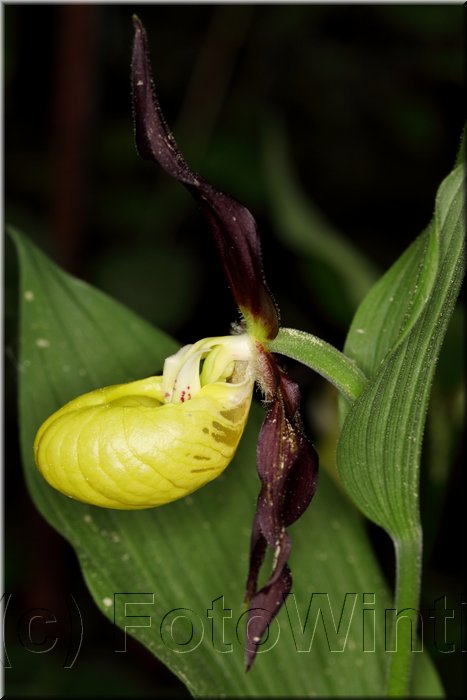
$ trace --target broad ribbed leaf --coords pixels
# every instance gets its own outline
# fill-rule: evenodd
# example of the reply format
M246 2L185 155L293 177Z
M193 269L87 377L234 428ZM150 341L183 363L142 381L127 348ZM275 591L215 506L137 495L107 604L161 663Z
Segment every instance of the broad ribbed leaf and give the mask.
M373 377L388 352L394 351L409 333L426 305L436 279L439 256L439 228L434 221L429 227L403 254L381 279L373 287L357 311L351 325L345 344L345 354L356 362L368 377Z
M105 617L125 628L171 669L196 696L380 696L384 686L385 663L383 618L389 595L373 556L360 517L324 473L313 505L292 528L294 587L250 673L244 671L244 621L242 603L248 564L250 529L258 487L255 465L255 444L263 411L254 409L236 459L221 478L191 496L173 504L144 511L112 511L75 502L53 490L38 473L33 463L32 444L36 429L49 414L76 394L107 384L130 380L160 371L163 359L177 348L173 341L109 298L61 271L21 235L15 233L21 268L20 297L21 328L20 389L21 444L27 485L40 512L74 547L93 598ZM374 592L377 619L375 653L363 652L362 610L371 606L372 598L362 598ZM416 688L421 695L441 693L437 677L425 654L416 654L420 667ZM321 608L327 626L325 631L317 606ZM118 654L115 661L125 663L124 655ZM130 603L126 614L137 617L124 617L124 605ZM222 613L222 595L225 608L233 611ZM371 643L371 626L365 639ZM316 594L307 619L312 594ZM222 641L222 616L226 634ZM311 643L316 618L316 635Z
M339 472L347 490L362 511L396 538L417 536L419 528L419 468L422 436L430 388L438 355L463 276L464 215L463 166L458 166L443 182L438 191L433 223L410 247L370 292L356 314L343 351L361 367L370 381L347 415L340 438L337 455Z

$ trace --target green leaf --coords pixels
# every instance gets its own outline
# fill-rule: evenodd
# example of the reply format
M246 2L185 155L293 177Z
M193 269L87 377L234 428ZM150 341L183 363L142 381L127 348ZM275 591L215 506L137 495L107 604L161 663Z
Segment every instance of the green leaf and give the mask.
M343 426L337 452L338 468L345 487L364 514L396 538L411 536L419 529L419 468L421 444L430 388L440 348L462 279L464 234L463 168L459 166L444 181L438 191L434 221L372 289L357 312L343 351L360 366L370 380L360 397L349 412Z
M369 377L373 377L387 354L395 349L403 341L414 325L427 302L436 278L439 254L439 228L433 223L404 253L380 280L373 287L357 311L351 325L345 344L345 353L361 366Z
M93 598L104 615L132 634L163 662L198 696L380 696L384 685L384 609L389 606L387 589L372 552L360 516L324 473L312 507L291 530L293 545L291 564L294 575L293 593L271 629L270 651L260 654L248 675L244 670L242 602L248 562L249 534L259 484L255 469L255 441L263 412L255 406L235 460L223 476L190 497L166 506L142 511L112 511L75 502L52 489L39 474L33 462L32 445L36 429L49 414L77 394L107 384L130 380L160 371L164 357L176 351L177 344L114 301L58 269L24 237L13 231L20 260L20 389L21 445L27 485L40 512L74 547ZM376 628L375 653L363 652L362 628L364 592L375 594ZM441 695L440 685L425 653L418 655L425 684L419 686L419 693ZM312 593L328 594L314 599L322 608L327 630L318 616L315 639L311 642L316 607L306 619ZM220 597L233 616L224 619L226 648L222 643L222 622L219 609ZM339 635L334 632L332 613L337 626L343 612ZM135 617L124 617L124 603L129 603L127 614ZM345 640L345 653L332 653L341 647Z
M420 460L423 433L430 391L437 360L460 287L464 270L465 209L463 184L464 174L461 164L444 180L437 193L434 221L369 293L356 314L343 351L362 368L369 380L362 393L351 408L341 402L342 414L346 415L337 448L337 467L345 489L364 514L387 531L395 544L397 577L394 608L398 610L418 608L422 559L422 533L419 508ZM411 635L405 632L402 640L397 638L397 652L390 657L387 691L390 695L405 696L408 690L413 656ZM392 636L396 639L398 627L393 625Z

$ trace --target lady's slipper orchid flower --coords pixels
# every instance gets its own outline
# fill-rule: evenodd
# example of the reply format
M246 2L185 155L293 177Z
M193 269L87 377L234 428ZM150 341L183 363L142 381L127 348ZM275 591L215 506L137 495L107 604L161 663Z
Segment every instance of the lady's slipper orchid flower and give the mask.
M250 669L262 636L292 587L291 575L287 562L292 544L285 529L301 516L315 494L319 462L315 451L304 435L299 413L300 395L297 384L288 377L268 348L268 342L276 337L279 327L278 311L263 277L259 239L254 218L241 203L219 191L188 167L165 122L152 84L145 30L136 16L132 66L132 85L136 143L141 157L154 161L189 190L207 218L228 281L243 318L242 334L202 340L181 350L165 362L162 376L97 390L75 399L51 416L40 428L34 444L35 462L47 481L65 494L89 503L110 508L133 509L162 505L191 493L219 475L231 461L246 423L255 380L266 398L266 416L258 439L257 464L261 485L252 531L245 600L249 608L247 631L246 664ZM258 577L268 546L274 553L272 571L266 583L258 590Z
M185 185L194 197L208 220L226 276L243 317L246 330L255 343L257 353L255 377L264 393L267 404L267 413L258 441L257 455L258 471L262 484L253 526L246 597L250 613L248 617L246 661L248 669L254 660L258 644L269 623L277 613L291 587L291 576L287 564L291 543L286 530L307 508L316 490L318 467L317 453L303 435L299 411L300 396L298 387L279 366L275 358L267 349L267 343L277 335L279 326L277 308L264 280L261 261L259 239L254 219L247 209L231 197L217 190L190 169L179 151L163 117L152 83L145 31L139 19L134 17L135 32L132 69L133 104L137 147L142 157L156 162L170 175ZM265 585L258 591L258 575L268 546L274 550L273 572Z

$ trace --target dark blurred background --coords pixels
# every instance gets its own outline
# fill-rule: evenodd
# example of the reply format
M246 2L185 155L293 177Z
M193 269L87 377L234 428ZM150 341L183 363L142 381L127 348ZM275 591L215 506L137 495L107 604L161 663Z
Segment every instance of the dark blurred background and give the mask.
M132 36L131 14L137 12L147 28L156 83L163 110L188 161L216 185L237 197L253 211L261 232L265 273L280 307L284 324L310 331L341 347L355 307L331 262L309 249L306 233L301 244L294 243L274 210L278 200L270 182L275 153L285 152L295 182L326 245L326 229L335 232L374 275L386 269L429 222L438 185L454 163L465 118L462 96L464 11L457 5L294 5L35 5L4 5L5 217L66 269L106 291L184 343L206 336L226 333L237 314L216 259L207 228L187 193L135 153L130 105L129 70ZM85 609L87 625L84 645L75 671L64 670L56 655L26 653L11 631L7 646L12 668L5 670L8 696L100 697L188 695L181 684L136 642L129 641L128 654L115 656L114 630L93 606L70 547L37 515L22 481L16 437L17 273L13 247L5 241L5 323L7 340L5 368L6 562L5 591L13 593L11 610L53 606L64 591L73 591ZM445 592L452 607L459 605L463 587L463 485L461 469L463 314L457 310L442 355L429 418L422 481L426 547L423 608L427 610ZM297 366L289 368L302 385L313 439L326 443L326 422L320 409L328 404L328 391L322 381ZM464 678L461 653L435 655L448 695L462 695ZM383 567L391 572L392 551L383 537L371 530ZM272 172L280 190L285 168Z

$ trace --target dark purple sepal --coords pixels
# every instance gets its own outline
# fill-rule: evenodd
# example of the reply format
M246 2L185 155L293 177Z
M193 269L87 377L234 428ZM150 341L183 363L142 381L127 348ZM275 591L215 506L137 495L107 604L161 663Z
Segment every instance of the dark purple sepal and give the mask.
M272 355L265 354L270 373L269 386L274 386L266 417L260 432L257 448L257 459L258 473L262 484L252 530L250 553L250 562L245 599L249 604L247 633L246 662L248 670L254 660L259 641L273 619L280 609L291 587L292 578L287 563L291 548L291 541L286 528L298 519L309 505L316 490L318 473L318 457L313 447L304 436L299 412L300 396L297 384L291 380L279 366ZM258 590L258 578L268 545L273 550L274 558L272 571L266 583Z
M146 33L140 20L134 16L134 39L131 76L132 88L132 100L137 150L142 158L156 162L170 175L186 186L197 202L208 220L229 285L250 329L263 340L271 340L276 336L279 328L278 311L264 279L259 240L255 221L248 209L233 198L215 189L201 176L190 169L179 150L162 114L153 85L147 47Z
M246 645L245 652L246 670L249 671L255 659L262 636L277 613L282 606L284 600L291 590L292 580L289 568L286 564L281 570L278 578L273 583L268 586L264 586L256 595L248 610L246 634Z

